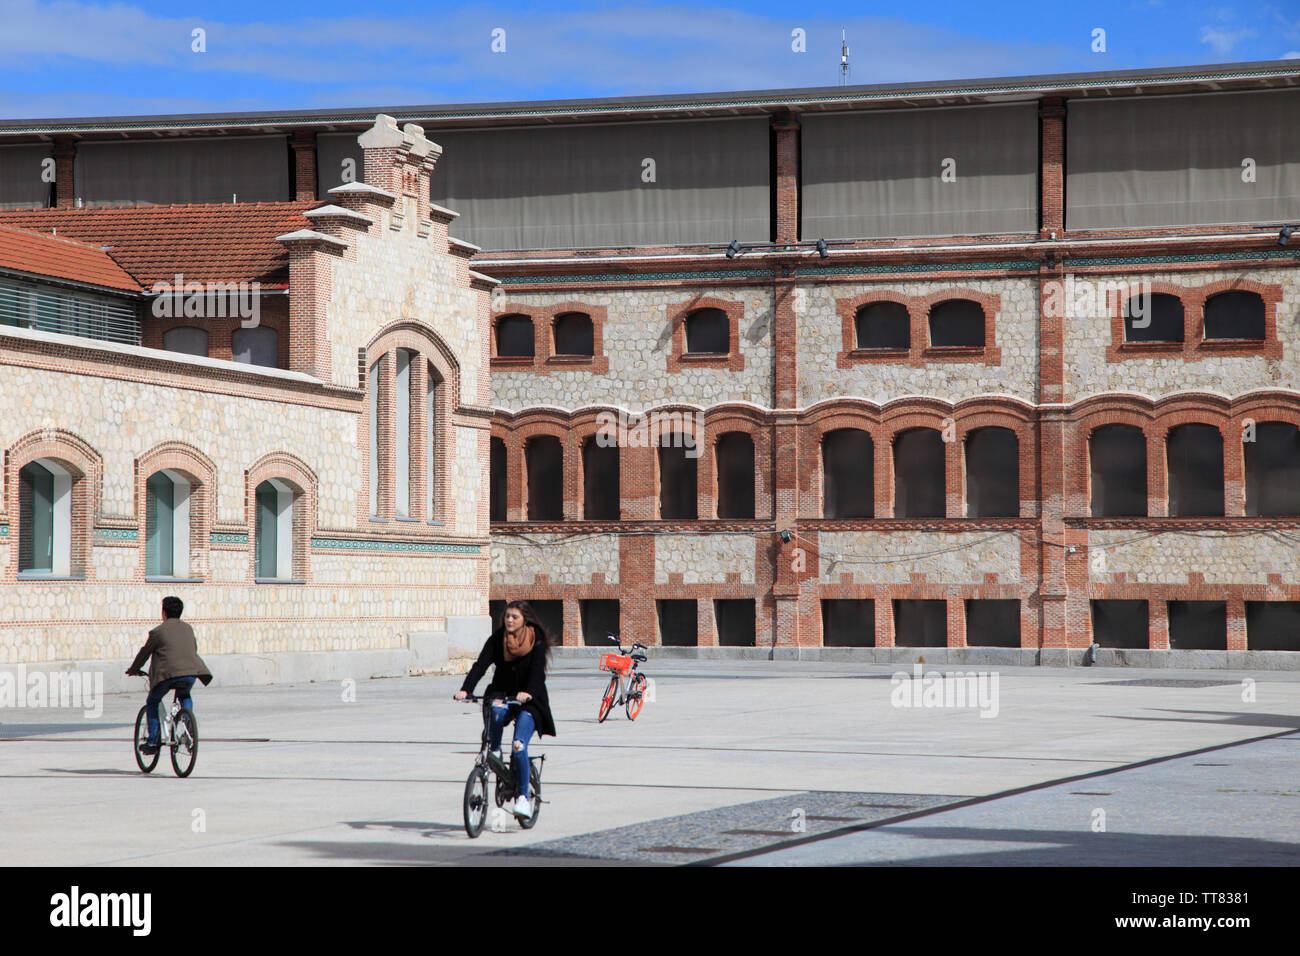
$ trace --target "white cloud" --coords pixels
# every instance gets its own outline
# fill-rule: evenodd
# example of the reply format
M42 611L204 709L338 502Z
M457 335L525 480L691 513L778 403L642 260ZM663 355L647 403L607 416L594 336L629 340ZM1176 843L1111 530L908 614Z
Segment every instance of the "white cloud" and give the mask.
M1241 40L1258 37L1257 31L1248 27L1234 31L1206 26L1202 28L1201 37L1201 42L1207 44L1219 55L1229 54Z

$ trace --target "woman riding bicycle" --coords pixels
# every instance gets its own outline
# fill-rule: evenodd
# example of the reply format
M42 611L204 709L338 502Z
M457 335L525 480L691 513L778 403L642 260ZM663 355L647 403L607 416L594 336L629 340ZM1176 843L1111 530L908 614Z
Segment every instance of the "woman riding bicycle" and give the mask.
M483 696L491 701L489 714L489 742L494 755L500 758L501 737L505 725L514 719L515 725L513 752L518 795L512 810L517 817L530 818L528 744L533 734L555 736L556 732L545 683L545 673L551 653L546 634L530 605L522 600L507 603L503 616L503 626L492 633L454 698L459 701L470 695L490 664L495 666L494 675ZM518 702L518 707L510 707L508 701Z

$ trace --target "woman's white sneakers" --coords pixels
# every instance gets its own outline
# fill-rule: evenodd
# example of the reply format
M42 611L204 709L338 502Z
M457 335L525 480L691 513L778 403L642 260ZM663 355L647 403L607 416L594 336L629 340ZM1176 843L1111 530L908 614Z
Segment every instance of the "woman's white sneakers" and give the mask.
M513 812L516 817L526 820L532 817L530 799L527 797L521 796L516 799L513 809Z

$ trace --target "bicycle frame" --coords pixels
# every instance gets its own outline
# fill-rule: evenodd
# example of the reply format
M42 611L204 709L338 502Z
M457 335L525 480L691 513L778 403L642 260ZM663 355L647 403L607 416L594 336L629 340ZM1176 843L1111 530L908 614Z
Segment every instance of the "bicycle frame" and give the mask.
M483 719L480 750L475 766L480 766L488 773L495 776L503 786L503 798L512 799L517 795L518 783L512 759L508 759L503 746L502 755L499 765L492 761L490 745L490 713L491 701L503 698L467 697L466 700L482 702ZM531 754L529 758L530 772L534 761L544 762L546 755L542 754ZM505 699L508 709L518 711L523 706L518 701Z

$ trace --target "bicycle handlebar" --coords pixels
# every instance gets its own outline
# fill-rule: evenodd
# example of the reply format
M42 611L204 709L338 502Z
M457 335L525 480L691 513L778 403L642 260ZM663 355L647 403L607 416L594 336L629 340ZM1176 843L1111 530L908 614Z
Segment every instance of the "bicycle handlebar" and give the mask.
M466 703L479 703L488 699L497 700L502 700L509 706L523 706L516 698L507 698L494 695L487 696L470 694L465 697L460 699L459 702Z

